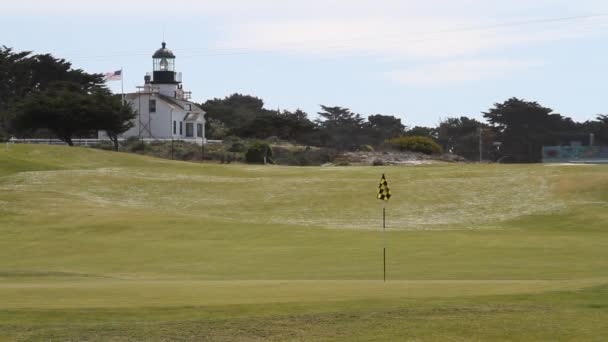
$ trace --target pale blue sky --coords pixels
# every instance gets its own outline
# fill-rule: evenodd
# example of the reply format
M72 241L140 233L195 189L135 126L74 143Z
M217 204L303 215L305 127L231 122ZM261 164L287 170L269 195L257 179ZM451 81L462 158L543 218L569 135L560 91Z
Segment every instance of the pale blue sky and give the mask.
M345 106L365 116L380 113L402 117L406 125L436 125L441 118L463 115L479 118L492 104L514 96L537 101L579 121L593 119L597 113L608 113L607 87L608 65L608 1L588 0L571 1L559 0L424 0L322 0L290 1L286 0L162 1L117 0L93 1L60 0L48 1L23 0L19 1L0 0L0 43L17 49L51 53L67 59L88 72L108 72L124 67L126 91L134 91L152 65L150 56L160 45L164 29L168 45L177 55L176 67L183 73L184 88L192 91L196 102L237 92L263 97L268 108L302 109L314 116L319 104ZM546 18L589 17L540 22ZM111 89L120 92L120 82L111 82Z

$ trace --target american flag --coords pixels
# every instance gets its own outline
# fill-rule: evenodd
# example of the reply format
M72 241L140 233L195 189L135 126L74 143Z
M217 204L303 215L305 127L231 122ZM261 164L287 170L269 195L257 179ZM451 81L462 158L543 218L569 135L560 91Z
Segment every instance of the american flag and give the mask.
M116 70L118 71L110 72L106 73L104 76L105 80L108 81L113 81L122 80L122 70Z

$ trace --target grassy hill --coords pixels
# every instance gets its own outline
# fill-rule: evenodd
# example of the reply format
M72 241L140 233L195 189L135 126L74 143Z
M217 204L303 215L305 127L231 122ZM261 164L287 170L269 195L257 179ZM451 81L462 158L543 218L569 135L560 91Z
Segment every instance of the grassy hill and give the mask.
M608 333L608 206L608 166L482 165L434 165L414 167L352 167L309 168L184 163L89 149L43 146L13 145L0 152L0 340L148 341L183 340L377 340L396 339L599 340ZM381 234L382 204L374 198L380 174L386 173L394 195L387 207L387 234ZM388 244L388 284L382 283L382 244Z

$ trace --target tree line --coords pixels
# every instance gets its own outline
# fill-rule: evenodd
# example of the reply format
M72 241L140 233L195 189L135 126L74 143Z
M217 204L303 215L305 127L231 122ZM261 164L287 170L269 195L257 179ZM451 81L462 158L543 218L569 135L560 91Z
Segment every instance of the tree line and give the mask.
M407 127L399 116L380 114L371 115L366 118L346 107L322 105L314 120L303 110L274 110L265 108L263 99L248 95L234 94L221 99L215 98L199 104L207 113L206 135L210 139L222 139L232 136L248 139L267 139L272 137L302 145L324 147L342 151L370 150L383 147L389 140L402 137L422 137L437 143L444 151L459 155L470 160L485 160L524 163L540 162L542 146L563 145L576 140L588 145L590 134L594 134L598 144L608 144L608 115L598 115L595 120L577 122L535 102L514 98L496 104L482 114L486 123L466 116L450 117L441 121L436 127ZM112 94L104 84L102 74L90 74L73 67L68 61L46 54L34 54L28 51L18 52L3 45L0 49L0 140L11 135L33 137L47 132L71 145L74 137L95 136L97 131L106 131L118 150L118 136L133 126L134 111L122 103L120 97ZM407 146L422 140L412 140L400 146Z
M321 106L317 119L312 120L307 113L300 110L293 111L265 109L263 99L246 95L234 94L222 99L213 99L199 105L208 113L207 136L212 139L222 139L231 135L246 138L264 139L274 137L300 144L328 147L340 150L358 150L365 146L380 147L388 140L404 136L417 136L432 139L440 145L444 151L456 154L470 160L502 160L515 163L533 163L542 161L542 147L566 145L573 141L589 144L590 133L594 135L599 144L608 144L608 115L598 115L596 119L579 123L537 103L515 98L496 104L487 111L482 113L487 122L483 122L464 116L446 118L435 127L406 127L399 117L379 114L371 115L367 119L345 107Z

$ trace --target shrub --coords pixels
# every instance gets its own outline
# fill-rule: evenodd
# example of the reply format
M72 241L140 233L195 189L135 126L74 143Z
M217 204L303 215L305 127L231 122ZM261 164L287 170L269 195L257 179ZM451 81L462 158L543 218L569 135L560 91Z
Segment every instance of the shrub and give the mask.
M335 161L335 165L338 166L349 166L352 164L346 159L338 159L336 160Z
M231 135L232 136L228 136L223 139L223 143L229 146L236 142L242 142L242 140L241 138L237 136Z
M228 129L224 123L217 119L209 118L205 127L207 133L206 135L208 139L217 140L221 140L225 138L228 131Z
M266 137L265 141L271 144L277 144L281 143L281 139L279 137L275 136L271 136L267 138Z
M374 159L372 165L375 166L384 166L385 164L383 160L379 159Z
M293 157L293 158L294 163L290 165L301 166L311 166L313 165L313 161L311 158L309 151L301 151L297 152L294 152Z
M108 141L100 141L99 143L92 147L99 149L109 151L114 151L114 146L112 142Z
M374 152L374 148L370 145L365 144L367 145L362 145L359 147L359 151L364 152Z
M405 151L418 152L430 155L433 154L438 154L442 153L442 147L433 140L431 138L418 136L403 136L398 138L394 138L386 141L386 144L390 147L401 151Z
M130 137L124 142L124 146L127 151L130 152L140 152L145 150L145 142L141 140L137 137Z
M272 158L273 154L271 146L267 143L263 142L256 142L251 145L247 151L245 156L247 163L262 164L266 161L266 163L273 163Z
M128 145L128 144L132 144L140 142L142 140L138 137L133 136L131 137L130 137L125 140L124 139L124 143Z
M237 152L245 152L247 151L247 147L243 141L234 141L228 150L230 152L236 153Z

